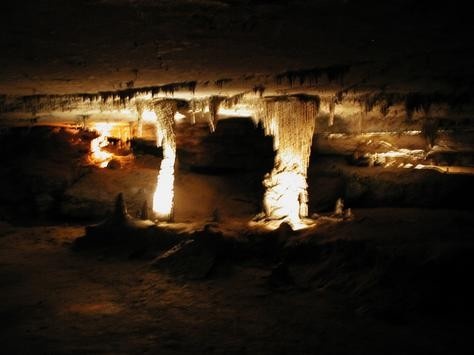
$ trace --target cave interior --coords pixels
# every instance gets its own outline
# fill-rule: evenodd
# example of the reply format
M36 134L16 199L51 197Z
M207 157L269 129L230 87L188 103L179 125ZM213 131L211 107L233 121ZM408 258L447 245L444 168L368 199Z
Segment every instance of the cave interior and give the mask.
M470 354L473 304L469 282L474 264L474 116L472 23L468 5L461 2L346 0L25 0L0 4L0 160L0 352L7 354L349 354Z

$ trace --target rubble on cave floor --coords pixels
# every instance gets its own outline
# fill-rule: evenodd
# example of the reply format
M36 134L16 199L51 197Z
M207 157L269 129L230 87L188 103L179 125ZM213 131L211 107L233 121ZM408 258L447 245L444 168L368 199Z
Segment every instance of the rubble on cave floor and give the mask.
M285 227L266 233L263 237L246 235L242 246L253 244L254 254L218 247L222 236L217 223L195 232L194 237L147 257L116 253L112 247L81 250L71 253L70 248L76 238L85 232L83 226L46 226L29 228L1 225L0 248L2 293L0 310L6 331L0 337L5 350L34 347L44 352L105 351L105 339L113 339L114 345L132 351L151 347L160 352L168 352L167 341L186 349L192 348L198 353L206 353L205 344L212 344L218 353L228 351L229 339L252 351L275 349L272 339L274 330L285 334L285 344L292 344L289 349L316 350L318 345L306 342L299 349L296 345L304 334L318 334L324 329L324 338L330 349L349 350L339 339L343 335L370 355L375 353L393 343L393 353L417 353L454 351L462 354L469 327L472 295L466 285L465 273L472 268L472 219L469 211L406 209L356 209L351 222L322 224L316 229L294 232ZM440 318L448 320L447 327L432 321ZM35 336L28 335L27 329L35 329ZM233 320L232 329L228 329L229 316Z

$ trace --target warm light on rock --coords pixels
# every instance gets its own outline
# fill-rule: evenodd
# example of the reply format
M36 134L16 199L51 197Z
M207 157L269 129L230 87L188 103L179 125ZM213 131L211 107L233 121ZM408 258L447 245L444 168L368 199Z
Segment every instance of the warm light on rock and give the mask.
M159 220L169 221L172 217L174 190L174 168L176 156L176 146L174 130L173 129L174 119L176 112L176 102L169 100L163 100L155 103L155 117L157 117L156 124L156 143L158 147L163 146L163 157L157 179L157 184L153 199L153 210Z
M175 153L172 149L166 148L168 150L161 163L159 173L157 179L157 184L153 199L153 210L159 220L169 220L172 214L174 191L174 173Z
M92 162L102 168L107 167L108 162L112 159L113 155L108 152L102 149L109 144L107 138L110 134L112 129L112 123L100 122L102 123L96 123L92 126L92 130L96 131L99 135L99 136L91 141L90 150L91 151L90 158Z
M308 97L301 98L294 97L287 100L264 101L257 111L257 119L262 122L267 135L272 135L274 140L274 148L276 152L274 169L266 175L263 183L266 189L264 196L264 214L269 219L287 220L293 226L301 225L301 218L308 217L308 203L306 177L315 125L315 121L319 106L319 102Z
M142 119L146 122L156 122L157 118L157 116L155 112L147 110L144 110L142 114Z

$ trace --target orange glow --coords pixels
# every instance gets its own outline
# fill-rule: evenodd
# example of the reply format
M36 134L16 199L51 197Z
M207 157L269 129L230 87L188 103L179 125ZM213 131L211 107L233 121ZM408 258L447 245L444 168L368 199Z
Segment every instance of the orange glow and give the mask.
M102 149L109 144L107 138L111 133L112 127L113 127L111 123L102 122L100 123L94 123L91 128L99 134L99 136L91 141L90 149L91 153L90 156L90 160L95 164L104 169L113 157L114 155Z

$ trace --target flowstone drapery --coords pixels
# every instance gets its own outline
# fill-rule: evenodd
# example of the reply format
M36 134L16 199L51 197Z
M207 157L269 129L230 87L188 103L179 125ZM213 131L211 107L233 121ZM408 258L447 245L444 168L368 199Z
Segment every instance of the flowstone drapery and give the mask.
M319 98L306 96L294 96L282 98L262 100L257 106L256 120L262 123L266 134L274 137L274 149L276 153L275 162L273 170L265 176L263 183L266 189L264 196L264 213L267 218L274 219L286 219L294 225L299 223L301 218L308 217L308 207L307 184L306 180L316 119L319 108Z

